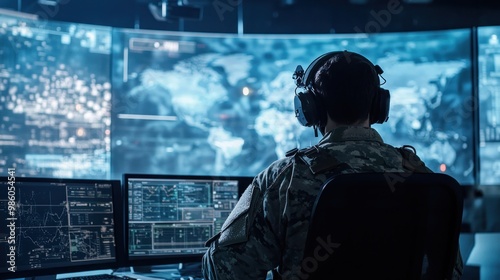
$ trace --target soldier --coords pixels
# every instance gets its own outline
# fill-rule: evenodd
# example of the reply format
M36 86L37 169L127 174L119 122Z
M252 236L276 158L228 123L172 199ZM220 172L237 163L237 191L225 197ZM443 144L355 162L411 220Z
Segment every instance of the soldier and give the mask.
M319 129L323 136L319 143L309 148L290 151L284 159L277 160L255 177L252 183L246 190L225 223L220 233L207 241L209 248L203 258L203 274L206 279L265 279L268 272L272 270L276 279L301 279L299 275L312 207L323 183L326 179L335 174L359 172L431 172L418 157L411 146L397 148L384 143L378 132L371 128L371 124L385 122L388 117L390 96L388 91L380 87L379 75L383 72L379 65L374 65L366 58L356 53L344 51L328 53L319 57L304 71L299 65L294 75L297 86L295 100L296 116L303 125L313 127L315 132ZM462 273L462 261L459 253L454 278L459 279Z

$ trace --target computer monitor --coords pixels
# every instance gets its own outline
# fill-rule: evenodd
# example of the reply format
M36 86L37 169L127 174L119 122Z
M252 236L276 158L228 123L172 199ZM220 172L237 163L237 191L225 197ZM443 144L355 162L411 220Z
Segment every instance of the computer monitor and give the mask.
M45 178L28 178L16 177L14 172L8 177L0 178L0 252L0 279L37 276L89 270L116 268L123 264L123 212L120 185L120 181L114 180L55 179Z
M249 177L243 177L167 175L124 174L125 194L125 204L128 209L125 226L128 256L128 265L133 266L155 265L199 261L206 251L205 242L220 230L224 222L236 204L240 195L251 182L253 178Z

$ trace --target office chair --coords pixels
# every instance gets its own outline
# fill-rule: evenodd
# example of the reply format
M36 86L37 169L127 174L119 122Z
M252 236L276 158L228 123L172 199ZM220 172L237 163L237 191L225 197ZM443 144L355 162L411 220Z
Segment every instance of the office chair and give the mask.
M303 259L301 267L302 271L301 279L451 279L453 268L456 262L463 206L462 192L457 181L448 175L440 174L386 173L358 173L337 175L329 179L324 185L314 206Z

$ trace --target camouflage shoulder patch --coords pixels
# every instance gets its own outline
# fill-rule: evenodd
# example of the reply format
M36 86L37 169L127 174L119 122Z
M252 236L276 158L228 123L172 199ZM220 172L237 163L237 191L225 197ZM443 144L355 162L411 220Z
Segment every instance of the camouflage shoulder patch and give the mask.
M298 157L307 165L313 174L318 174L326 172L333 170L342 164L342 163L329 153L328 154L327 149L317 146L313 146L306 149L299 150L297 153Z
M249 229L253 222L258 206L257 206L260 196L260 189L251 185L244 192L222 227L219 239L219 246L228 246L230 245L244 242L248 240L248 235Z

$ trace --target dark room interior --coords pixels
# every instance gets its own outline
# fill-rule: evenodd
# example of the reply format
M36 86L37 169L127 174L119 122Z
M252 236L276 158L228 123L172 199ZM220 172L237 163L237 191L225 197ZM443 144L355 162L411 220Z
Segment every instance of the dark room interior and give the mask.
M39 240L13 253L22 254L33 245L33 251L16 259L20 273L8 274L7 269L13 255L6 254L11 238L27 240L26 236L12 237L23 228L5 220L0 226L13 228L9 234L0 233L0 279L57 279L44 277L75 277L95 269L131 279L199 279L199 260L206 247L189 250L153 251L163 257L140 255L150 253L131 239L154 240L154 233L145 229L155 224L140 214L144 206L134 198L139 193L143 195L156 193L161 201L174 203L167 194L173 189L146 187L146 183L160 181L174 186L199 182L198 188L175 190L186 197L174 202L189 205L181 220L206 219L205 212L189 212L197 198L210 207L217 217L210 221L210 232L189 228L205 240L216 234L241 196L257 174L276 160L289 156L291 151L313 145L322 138L314 136L313 129L300 126L292 108L297 88L292 78L297 65L307 66L313 59L326 52L348 50L361 53L382 68L383 86L392 92L388 124L374 124L386 142L396 146L412 144L431 171L449 175L458 181L464 199L459 244L465 267L462 279L497 280L500 276L500 1L480 0L117 0L0 0L0 173L0 186L13 187L13 177L19 178L17 192L0 194L0 214L29 213L30 222L53 218L52 208L42 217L22 208L42 204L60 207L62 225L87 223L90 219L76 210L74 215L60 205L82 202L73 198L88 190L82 201L93 205L92 194L104 213L102 231L114 236L113 259L93 264L62 267L64 273L52 271L44 262L33 261L42 248ZM68 239L83 240L95 232L85 234L69 228ZM51 188L59 184L75 192L67 196ZM204 188L205 183L228 197L217 198ZM79 260L84 253L72 251L67 257ZM64 245L75 250L77 241L70 240ZM22 187L31 192L31 199L25 199ZM37 183L47 187L47 191L37 190ZM56 226L49 221L38 228ZM167 235L170 228L156 232Z

